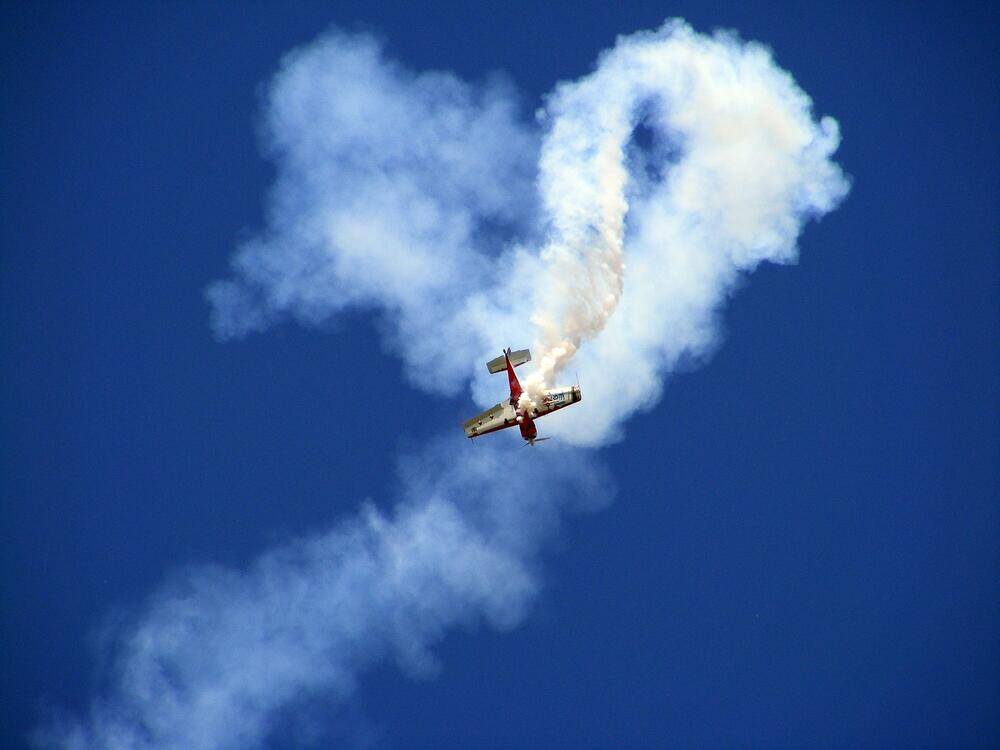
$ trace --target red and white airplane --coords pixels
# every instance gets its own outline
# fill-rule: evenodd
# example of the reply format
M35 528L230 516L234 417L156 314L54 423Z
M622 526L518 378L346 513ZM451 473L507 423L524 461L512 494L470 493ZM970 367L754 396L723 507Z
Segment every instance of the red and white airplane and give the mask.
M506 370L510 388L510 398L469 420L464 423L464 430L467 437L473 438L517 425L523 438L531 445L549 438L538 438L534 420L579 401L582 397L579 386L549 389L543 392L541 402L529 410L521 410L518 402L523 391L513 368L530 361L530 351L526 349L514 352L508 348L503 354L487 363L488 371L493 374Z

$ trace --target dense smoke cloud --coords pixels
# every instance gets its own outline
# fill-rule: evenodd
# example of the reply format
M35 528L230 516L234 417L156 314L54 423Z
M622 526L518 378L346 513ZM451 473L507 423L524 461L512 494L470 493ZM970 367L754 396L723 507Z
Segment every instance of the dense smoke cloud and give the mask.
M223 339L260 330L289 315L305 324L323 323L348 306L379 311L386 317L394 343L420 374L433 368L435 384L454 393L485 346L469 333L487 327L462 318L477 315L476 294L489 294L503 280L494 256L507 249L507 237L526 234L534 220L534 178L538 136L519 119L519 107L512 89L500 79L475 88L446 72L415 74L386 59L375 38L333 32L286 57L270 86L265 121L266 152L277 162L278 178L269 198L266 230L240 248L233 261L234 279L211 285L212 325Z

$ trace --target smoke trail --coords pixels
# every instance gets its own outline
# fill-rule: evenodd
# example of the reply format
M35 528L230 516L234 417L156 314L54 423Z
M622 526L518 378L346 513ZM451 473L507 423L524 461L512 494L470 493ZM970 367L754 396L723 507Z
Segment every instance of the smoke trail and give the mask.
M543 133L524 120L510 87L493 81L476 88L443 73L413 74L387 60L373 39L333 33L287 58L272 85L268 115L269 151L278 159L279 179L271 200L269 229L241 249L234 261L234 278L210 287L214 328L223 337L242 335L290 315L308 324L321 323L349 305L380 311L390 346L404 359L415 386L453 393L470 380L475 401L486 407L495 401L495 387L482 373L481 363L503 345L533 342L537 370L526 379L526 402L551 383L573 358L587 385L587 410L568 410L546 428L564 441L596 446L618 437L629 414L656 403L662 379L682 357L705 357L717 340L716 312L737 280L762 261L793 263L802 222L833 209L848 187L832 156L839 142L838 124L830 118L814 121L809 98L763 47L728 34L700 35L678 20L657 30L619 38L588 77L558 86L541 111ZM653 147L642 148L631 140L637 126L653 133ZM541 195L536 209L533 178Z
M265 230L236 252L232 278L209 287L213 326L220 338L245 335L290 317L309 325L322 324L349 306L373 311L415 385L453 395L469 383L476 401L492 405L497 396L481 365L501 347L533 335L537 369L527 379L529 401L573 360L586 379L587 401L546 421L546 430L576 445L602 445L619 436L627 416L656 402L664 378L681 357L704 357L717 342L717 311L739 278L762 261L793 263L803 222L833 209L848 187L832 156L840 140L835 120L814 121L810 100L764 48L723 33L704 37L676 20L655 31L620 38L588 77L558 86L541 111L542 130L526 119L513 88L497 79L475 87L446 72L415 74L386 59L375 39L332 32L287 56L269 88L265 145L278 167ZM577 498L606 502L608 482L588 455L564 453L544 466L544 483L529 462L495 442L464 461L454 461L455 435L403 470L400 504L389 514L369 510L326 534L270 551L245 572L207 568L191 569L154 597L116 639L116 672L87 719L50 727L42 741L71 748L163 748L252 747L264 742L278 713L312 695L346 695L365 666L389 653L411 671L433 664L428 649L449 626L482 618L498 628L519 623L537 587L538 550ZM652 146L634 142L636 127L652 132Z
M541 254L547 269L540 280L533 321L541 332L536 348L540 366L527 383L526 403L562 371L583 343L601 334L619 304L625 281L627 146L637 126L644 123L671 153L660 152L653 164L658 174L630 210L637 229L658 214L667 225L646 241L664 246L671 242L689 255L725 255L713 298L705 300L710 311L730 284L732 272L751 269L762 259L785 262L795 258L795 240L803 218L828 212L847 190L839 169L828 160L840 141L834 120L827 118L817 127L811 117L809 101L788 75L776 67L767 49L721 34L711 38L699 35L681 22L670 22L658 31L620 38L615 48L603 55L595 72L579 81L561 84L545 105L549 126L540 157L542 198L552 224L551 238ZM659 268L645 268L660 286L661 297L685 293L670 283L675 264L665 255ZM645 331L618 330L616 338L644 336ZM656 315L656 303L649 299L643 317ZM631 371L621 363L608 363L612 370ZM681 345L696 350L697 341L680 341Z
M310 698L341 699L355 691L358 673L374 661L391 656L406 672L424 676L437 668L429 649L453 625L473 626L482 620L501 630L517 626L538 590L537 555L544 542L557 532L561 513L596 508L610 500L610 480L581 455L556 451L555 460L512 474L504 470L516 460L515 448L492 445L457 464L452 443L435 444L400 467L401 496L388 514L369 504L360 515L326 532L266 552L246 571L200 566L182 571L116 633L117 650L109 692L94 703L87 721L65 720L47 728L37 739L43 744L75 749L118 750L145 748L192 750L257 747L268 738L279 713L293 707L302 709ZM537 491L543 480L554 488L549 494ZM422 466L450 467L431 474Z
M221 338L245 335L290 316L305 324L321 324L349 306L381 313L390 342L404 357L417 385L432 375L435 388L455 392L466 381L473 361L495 346L478 339L498 318L486 310L501 264L497 256L509 252L510 238L531 234L535 213L533 205L537 135L520 118L520 107L512 88L497 77L478 87L441 72L415 74L386 59L374 37L331 32L285 58L270 86L264 125L265 149L277 161L278 179L269 199L267 230L242 246L233 261L233 280L214 283L208 290L214 329ZM486 307L478 305L476 295L485 295Z

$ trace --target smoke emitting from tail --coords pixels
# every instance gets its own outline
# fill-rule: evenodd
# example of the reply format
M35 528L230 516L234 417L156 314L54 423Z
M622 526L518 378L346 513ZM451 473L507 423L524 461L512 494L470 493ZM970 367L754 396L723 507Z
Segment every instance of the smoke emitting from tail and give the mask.
M540 279L532 320L539 330L537 371L528 382L529 397L552 382L584 343L600 335L617 309L625 287L627 147L637 126L643 123L658 141L661 150L651 158L657 175L633 201L634 229L656 216L667 223L666 231L645 241L662 244L675 243L687 252L722 255L733 271L750 269L761 260L786 261L795 258L795 241L803 218L829 211L847 190L839 169L828 160L840 141L835 121L826 118L819 126L811 118L809 100L762 46L741 44L733 35L701 36L679 21L658 31L621 38L615 48L602 56L596 72L578 81L560 85L545 104L548 127L540 155L540 187L551 226L541 257L547 269ZM667 283L660 294L670 296L670 252L662 247L659 267L646 269ZM715 283L727 287L724 274ZM704 301L714 306L719 295Z
M268 91L266 147L279 168L264 231L238 249L231 278L209 287L213 327L221 338L245 335L290 317L308 325L322 324L350 306L374 311L416 386L428 383L453 395L469 384L478 402L492 403L495 392L481 365L502 347L532 336L536 369L524 380L526 405L559 377L571 360L586 379L587 401L545 423L565 443L595 447L621 437L628 416L656 402L664 379L682 357L705 357L718 342L716 315L740 276L762 261L795 262L802 223L832 210L847 192L847 182L831 157L840 142L835 120L813 118L810 100L764 48L728 34L700 35L679 20L654 31L620 38L588 77L557 86L531 124L509 83L468 84L448 73L413 73L386 59L377 40L333 31L285 58ZM429 646L454 624L484 619L500 628L518 624L535 591L537 553L571 498L590 497L590 507L608 500L608 477L569 451L546 465L547 482L534 482L530 463L516 461L499 440L456 462L452 441L443 441L403 472L407 490L390 516L368 511L328 533L267 553L247 572L195 568L161 591L118 636L113 683L84 722L71 720L42 732L43 741L71 748L251 747L263 743L276 715L309 696L347 694L364 666L390 652L408 669L427 670ZM469 501L462 490L492 483L475 480L523 463L510 481L531 483L532 491ZM434 477L413 470L417 465L438 467Z

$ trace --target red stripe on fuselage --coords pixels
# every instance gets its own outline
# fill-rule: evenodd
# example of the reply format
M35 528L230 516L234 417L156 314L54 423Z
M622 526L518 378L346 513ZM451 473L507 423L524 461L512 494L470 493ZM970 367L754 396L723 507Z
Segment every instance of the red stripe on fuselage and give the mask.
M520 384L514 370L514 368L510 361L508 351L504 352L509 382L511 403L516 407L522 391Z

